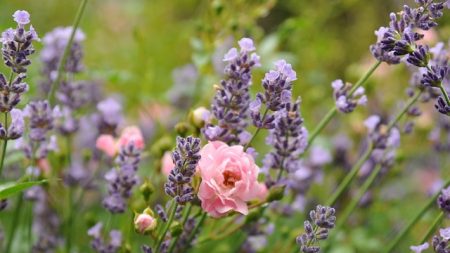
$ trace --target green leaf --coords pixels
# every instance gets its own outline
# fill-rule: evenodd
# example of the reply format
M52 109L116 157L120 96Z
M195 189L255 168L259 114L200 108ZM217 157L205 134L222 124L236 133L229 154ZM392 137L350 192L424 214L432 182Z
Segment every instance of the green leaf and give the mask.
M3 199L15 194L16 194L31 187L37 185L47 182L47 180L42 180L40 181L20 182L8 182L1 184L0 185L0 199Z

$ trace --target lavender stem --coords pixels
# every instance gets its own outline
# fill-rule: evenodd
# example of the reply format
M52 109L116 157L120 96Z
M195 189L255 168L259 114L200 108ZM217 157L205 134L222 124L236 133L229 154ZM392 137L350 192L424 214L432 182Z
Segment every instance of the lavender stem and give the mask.
M402 239L406 236L411 229L417 222L425 213L429 208L435 204L437 198L441 193L439 190L428 202L427 204L422 207L422 208L417 214L408 224L400 233L397 233L397 236L392 242L386 249L383 253L391 253ZM448 179L444 184L442 188L440 189L442 189L450 185L450 179Z
M336 106L333 106L319 123L315 129L312 132L308 140L308 144L305 150L305 152L307 151L315 139L328 124L331 120L337 113L337 109ZM377 61L357 82L352 88L350 91L349 95L353 94L359 87L364 85L368 79L380 65L382 63L381 61Z
M440 211L439 215L436 217L431 226L428 230L424 237L422 239L420 244L422 244L426 242L435 231L437 226L441 223L444 218L444 212Z
M69 53L72 46L75 35L83 14L88 0L82 0L76 15L72 28L71 34L68 41L66 46L65 47L63 54L58 66L57 73L56 77L51 85L50 91L47 98L51 104L54 102L54 96L58 86L61 80L61 76L63 72L67 59Z

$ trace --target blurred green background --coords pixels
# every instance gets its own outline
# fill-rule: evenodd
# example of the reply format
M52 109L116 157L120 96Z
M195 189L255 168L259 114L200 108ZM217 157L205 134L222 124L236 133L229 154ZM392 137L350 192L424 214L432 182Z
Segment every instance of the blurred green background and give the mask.
M170 104L167 93L173 83L172 70L192 62L200 72L195 104L208 105L214 91L212 85L220 80L220 74L214 71L213 61L215 50L232 38L237 40L244 36L253 37L264 66L254 74L254 91L260 90L259 82L274 60L285 58L292 64L299 77L294 86L295 94L302 96L304 121L308 129L312 129L333 103L331 81L339 78L351 82L356 81L368 68L373 60L369 52L369 45L375 42L374 29L388 25L388 12L400 10L404 3L414 1L391 0L287 0L283 1L267 0L214 0L210 1L188 0L91 0L88 5L80 26L88 38L84 41L86 73L85 77L102 81L105 91L123 96L129 118L137 117L139 110L154 102ZM341 240L348 240L340 250L338 246L335 252L375 252L384 246L382 242L392 236L393 229L399 228L427 198L415 184L414 179L401 177L422 168L436 168L444 162L433 153L427 139L436 112L427 113L432 106L422 108L427 112L420 120L415 137L405 137L399 160L405 160L394 171L394 175L385 183L386 187L398 187L394 190L403 194L373 205L361 218L354 221L366 225L367 230L355 229ZM369 98L369 107L337 120L326 130L331 134L343 129L352 129L349 135L354 137L355 142L363 137L362 120L371 113L390 114L399 102L406 99L404 91L408 84L409 75L403 66L388 67L383 65L370 81ZM31 12L33 25L41 37L56 26L70 26L80 2L73 0L0 0L0 31L13 25L11 16L17 8ZM432 39L432 45L438 40L448 41L450 33L450 15L446 13ZM39 79L39 64L33 64L30 73L30 85L32 89ZM321 199L330 191L316 186L311 195ZM419 226L412 234L419 239L422 230ZM433 216L424 218L423 226L427 227ZM322 138L318 141L330 146L330 140ZM299 219L295 222L300 230L303 222ZM405 202L406 196L412 200ZM280 232L279 237L287 235ZM38 54L41 46L37 45ZM34 61L39 61L35 54Z

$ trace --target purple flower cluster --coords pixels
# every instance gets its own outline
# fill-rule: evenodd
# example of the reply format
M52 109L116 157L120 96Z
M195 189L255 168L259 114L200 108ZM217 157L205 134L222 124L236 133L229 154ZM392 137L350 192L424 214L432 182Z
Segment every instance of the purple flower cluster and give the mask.
M195 198L195 191L191 184L192 184L192 178L195 174L197 165L200 158L199 152L200 150L200 139L189 136L188 138L177 137L177 142L176 149L173 151L172 156L173 162L175 166L171 171L165 184L164 187L166 194L174 198L177 203L183 205L191 201Z
M399 64L401 56L407 55L407 61L412 64L419 67L427 66L427 59L426 55L428 50L426 46L417 45L416 42L423 38L423 34L415 32L416 28L423 30L428 30L437 25L436 20L443 15L444 3L440 2L434 2L434 0L416 0L418 6L414 8L405 5L402 12L398 14L390 13L390 27L382 27L375 32L378 38L377 43L371 46L371 50L374 57L381 61L391 64Z
M447 188L442 190L441 194L438 197L437 202L440 209L444 212L448 214L450 214L450 187Z
M75 117L75 111L83 107L90 102L95 102L97 94L94 90L98 86L86 81L80 81L74 80L73 75L80 72L85 68L82 64L83 52L81 43L85 38L84 33L78 29L75 33L71 49L68 56L64 71L67 74L60 81L56 95L57 99L61 105L61 116L57 124L57 128L60 133L67 136L76 132L79 128L79 119ZM43 64L42 73L45 77L40 84L43 94L47 94L50 90L51 86L57 77L58 73L58 67L72 31L72 27L58 27L44 36L43 41L44 47L41 53L41 60Z
M99 134L109 134L115 136L118 126L122 123L123 119L122 106L117 99L113 98L108 98L101 101L97 104L97 108L98 112L94 117L94 122L95 120L98 130Z
M30 23L30 16L28 12L22 10L18 10L13 14L14 20L17 24L17 28L15 29L10 28L3 32L1 36L0 41L3 45L2 50L3 59L6 65L12 69L12 71L18 74L23 73L27 71L26 67L32 63L27 57L34 53L35 51L32 44L32 41L39 41L38 35L31 24L27 32L24 26Z
M290 102L285 104L284 108L275 113L274 128L270 130L269 136L267 138L267 143L273 146L274 150L266 155L264 159L264 168L266 172L270 169L276 169L281 170L279 176L282 170L292 171L296 169L300 161L299 155L302 154L307 146L308 133L306 129L303 125L303 119L300 113L300 101L299 99L294 103Z
M20 10L15 12L13 16L14 20L17 24L17 29L10 28L3 32L0 39L2 46L2 54L5 65L9 67L12 71L8 80L4 74L0 73L0 112L6 113L11 112L11 126L0 124L0 139L6 140L11 139L16 139L22 136L24 128L24 122L22 112L15 108L19 103L24 93L28 91L28 84L24 82L26 75L27 68L32 62L27 58L35 52L32 43L34 41L40 41L32 25L27 32L25 27L30 21L30 16L28 12ZM3 123L7 124L7 121Z
M213 115L217 120L217 125L208 124L202 131L208 140L220 140L229 143L244 143L249 140L248 134L245 130L248 124L247 121L249 110L250 99L249 88L251 84L251 70L255 67L260 66L259 57L256 53L252 53L255 49L252 39L244 38L238 42L240 47L240 52L235 48L230 49L225 55L223 60L228 63L225 69L225 79L221 81L211 106Z
M429 47L425 45L419 45L416 43L424 37L417 29L428 30L438 25L435 21L443 15L443 9L449 5L440 2L436 2L433 0L415 0L418 5L415 9L405 5L402 12L398 14L390 13L390 27L382 27L375 32L378 37L377 43L371 46L372 55L379 60L392 64L398 64L403 56L408 64L419 68L420 89L432 87L440 88L443 94L437 99L436 108L440 113L450 115L450 103L447 93L442 83L449 73L449 67L446 59L438 61L431 60ZM444 55L440 55L441 60Z
M23 116L29 119L28 126L29 124L28 138L22 138L16 141L16 148L22 150L25 154L27 158L31 160L36 159L42 159L47 157L49 151L54 151L58 150L56 136L53 135L49 136L49 133L54 127L55 116L57 116L57 110L52 109L48 101L44 100L42 101L33 101L28 104L24 110Z
M432 246L434 250L435 253L449 253L450 251L449 247L450 245L450 228L445 228L447 229L440 229L440 233L439 236L437 235L434 236L432 240Z
M118 168L113 168L104 175L109 184L108 189L108 196L103 201L103 206L112 213L124 213L126 206L126 199L130 198L134 186L138 183L139 179L136 174L140 160L141 150L135 146L136 145L132 142L121 148L118 158L116 162Z
M251 102L250 106L251 116L253 120L253 124L259 128L273 129L275 117L273 114L268 114L269 111L276 112L283 109L287 103L290 103L292 99L292 82L297 79L296 74L291 65L284 60L275 61L275 70L271 70L267 73L262 81L262 85L264 89L264 94L258 93L255 100ZM266 106L266 110L262 115L260 111L262 103Z
M91 237L92 237L91 243L91 247L96 251L94 252L103 253L115 253L119 252L120 249L122 244L122 234L119 230L114 230L110 231L109 236L109 241L107 242L103 239L102 234L103 224L101 223L97 223L97 224L89 229L87 234Z
M309 215L311 220L311 222L307 220L304 224L305 233L297 237L296 242L300 246L300 250L304 253L316 253L320 251L320 247L315 245L315 243L328 238L328 234L330 229L334 228L336 220L335 213L335 209L333 208L317 205L316 210L312 210Z
M353 112L357 105L366 105L367 101L367 97L364 93L365 91L363 87L358 87L353 93L351 89L351 84L345 83L341 80L334 80L331 85L334 91L333 93L337 109L341 112L346 113Z

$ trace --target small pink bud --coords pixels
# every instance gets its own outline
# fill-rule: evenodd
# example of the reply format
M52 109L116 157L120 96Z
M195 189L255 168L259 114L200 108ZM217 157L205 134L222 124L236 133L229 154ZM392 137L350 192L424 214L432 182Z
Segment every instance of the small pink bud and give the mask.
M137 214L134 220L135 229L138 233L143 234L145 234L155 229L157 225L157 221L151 214L151 210L147 208L142 214Z
M116 155L117 151L117 146L115 140L112 135L101 135L97 138L96 143L96 148L102 151L108 155L108 156L113 157Z

